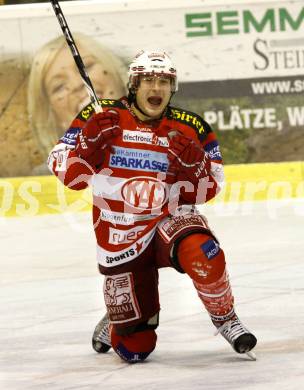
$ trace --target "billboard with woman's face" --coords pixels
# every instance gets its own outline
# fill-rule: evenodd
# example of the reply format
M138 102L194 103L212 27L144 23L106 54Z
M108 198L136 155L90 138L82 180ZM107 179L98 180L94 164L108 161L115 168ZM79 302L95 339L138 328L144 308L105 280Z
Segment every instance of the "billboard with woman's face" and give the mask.
M304 88L304 41L301 32L304 26L304 8L302 0L276 2L272 0L238 1L229 5L224 1L217 2L193 0L168 3L156 0L152 4L146 0L125 2L119 1L100 4L84 2L63 2L62 7L95 89L100 97L117 98L127 93L127 64L140 49L162 48L170 54L178 67L179 91L173 98L173 103L202 115L212 126L219 136L225 163L236 163L298 160L304 152L304 143L302 135L304 123L304 109L302 99ZM88 101L88 97L50 4L41 4L28 6L0 7L0 177L44 174L48 173L45 162L48 152L62 135L75 115Z
M46 154L63 134L79 111L89 102L88 94L73 58L63 36L59 36L43 45L34 55L30 71L27 92L27 104L31 128L35 133ZM126 68L121 59L87 35L74 32L74 39L98 96L117 99L126 94Z

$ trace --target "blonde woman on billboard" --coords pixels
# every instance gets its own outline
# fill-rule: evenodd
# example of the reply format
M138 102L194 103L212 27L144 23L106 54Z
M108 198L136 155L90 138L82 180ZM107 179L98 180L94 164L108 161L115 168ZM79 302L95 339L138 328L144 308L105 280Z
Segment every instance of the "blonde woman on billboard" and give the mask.
M49 151L63 134L78 111L88 103L88 94L74 62L73 58L63 36L60 36L41 47L34 57L29 78L28 93L28 109L31 126L44 150L43 154L47 155ZM74 33L74 38L95 89L99 97L112 98L117 98L126 93L126 68L122 61L112 53L91 38L80 33Z

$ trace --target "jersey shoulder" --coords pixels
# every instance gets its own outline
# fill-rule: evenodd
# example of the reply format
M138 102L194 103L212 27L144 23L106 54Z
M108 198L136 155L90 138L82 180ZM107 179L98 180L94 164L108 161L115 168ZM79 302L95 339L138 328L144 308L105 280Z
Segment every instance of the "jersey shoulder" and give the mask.
M195 130L198 136L201 140L206 138L207 136L212 130L209 124L199 115L193 112L180 108L172 106L169 106L167 112L167 118L175 121L182 124L190 127Z
M113 108L118 109L126 109L125 105L120 101L122 100L110 99L99 99L99 103L103 109L109 109ZM87 121L95 112L94 104L90 103L82 109L78 115L77 118L83 121Z

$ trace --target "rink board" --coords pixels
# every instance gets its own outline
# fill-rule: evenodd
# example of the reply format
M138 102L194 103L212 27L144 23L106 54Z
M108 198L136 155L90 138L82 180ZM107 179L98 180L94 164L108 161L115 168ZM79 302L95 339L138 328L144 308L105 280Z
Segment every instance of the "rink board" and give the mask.
M229 165L225 167L226 183L225 187L213 202L234 202L291 199L292 198L304 198L304 162L289 162L285 163L278 163ZM55 214L64 212L68 213L70 212L87 211L91 209L91 194L90 189L79 191L70 190L66 188L53 176L38 176L34 177L7 178L0 180L0 216L4 217L13 216L33 216L43 214Z

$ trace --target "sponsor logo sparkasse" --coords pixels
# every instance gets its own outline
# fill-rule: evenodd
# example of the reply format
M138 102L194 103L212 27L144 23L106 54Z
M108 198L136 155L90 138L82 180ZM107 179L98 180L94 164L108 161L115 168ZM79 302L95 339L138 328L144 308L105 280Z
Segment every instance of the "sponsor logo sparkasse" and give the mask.
M128 180L123 186L121 192L123 198L126 204L132 207L138 208L144 210L150 210L157 209L163 206L166 202L168 198L168 190L166 184L152 177L137 177Z

